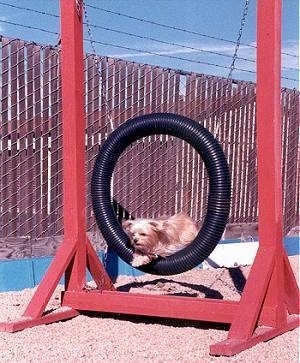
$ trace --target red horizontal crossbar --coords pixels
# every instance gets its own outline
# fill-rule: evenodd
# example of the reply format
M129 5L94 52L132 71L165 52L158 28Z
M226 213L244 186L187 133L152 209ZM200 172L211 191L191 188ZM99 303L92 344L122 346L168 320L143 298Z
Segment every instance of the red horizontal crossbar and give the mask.
M182 296L156 295L129 293L123 292L91 290L93 291L67 291L63 293L62 306L72 306L72 308L79 310L115 313L137 315L162 317L171 318L193 320L198 320L229 323L232 321L237 309L238 301L226 301L214 299L206 299Z

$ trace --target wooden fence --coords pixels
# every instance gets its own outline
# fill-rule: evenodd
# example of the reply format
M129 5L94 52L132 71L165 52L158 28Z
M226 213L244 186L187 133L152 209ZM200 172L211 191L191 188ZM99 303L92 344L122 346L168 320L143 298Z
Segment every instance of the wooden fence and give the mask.
M187 74L179 71L88 54L85 59L85 75L87 214L88 229L92 234L97 232L93 216L89 188L93 164L101 144L112 130L128 119L139 115L157 112L171 112L189 117L202 124L216 136L223 148L230 167L232 178L232 204L229 223L257 223L258 202L257 197L255 84L241 81L230 82L222 78L193 73ZM1 76L0 185L0 249L6 249L20 244L19 254L13 249L12 255L32 255L35 241L47 241L52 249L52 238L63 235L62 144L61 90L60 55L59 49L2 37L0 65ZM127 211L134 216L154 216L184 210L200 223L205 214L208 185L205 168L200 158L190 146L177 138L162 135L148 137L131 145L121 157L114 173L112 191L119 211ZM284 233L299 224L299 90L282 89L282 156L283 188ZM40 243L37 254L46 253Z

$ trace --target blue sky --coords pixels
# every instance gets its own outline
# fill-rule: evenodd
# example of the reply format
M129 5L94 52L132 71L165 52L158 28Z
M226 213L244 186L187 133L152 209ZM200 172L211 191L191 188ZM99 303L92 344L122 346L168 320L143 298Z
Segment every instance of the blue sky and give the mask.
M227 77L234 52L235 44L231 42L237 40L245 0L86 0L86 8L96 51L99 55L104 55L177 69ZM56 44L60 27L59 12L59 0L0 0L0 34L10 37L15 37L44 44ZM282 47L282 87L299 88L299 0L282 0L283 6ZM244 28L233 78L246 80L255 81L256 8L256 0L250 0L249 9ZM93 51L90 42L85 41L85 49L88 53ZM34 9L45 14L32 12L23 8ZM85 38L89 39L88 34L85 28ZM16 7L6 6L10 4Z

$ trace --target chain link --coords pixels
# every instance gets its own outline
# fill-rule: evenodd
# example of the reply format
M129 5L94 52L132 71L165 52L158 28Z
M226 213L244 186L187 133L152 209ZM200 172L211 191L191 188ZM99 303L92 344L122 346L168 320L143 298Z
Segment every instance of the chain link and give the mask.
M238 35L235 46L234 54L232 58L232 62L231 62L229 74L228 74L227 78L228 84L232 77L233 72L235 69L235 63L238 56L238 52L240 45L244 27L248 13L249 7L249 0L245 0L245 2L242 16L239 30Z
M238 52L241 42L243 31L248 13L250 0L245 0L240 26L237 39L236 41L234 53L233 55L229 73L227 77L226 88L226 93L228 92L229 86L232 80L232 76L233 72L235 69L235 63L238 56ZM218 281L222 282L221 283L232 291L241 294L242 292L222 279L222 277L224 273L227 269L222 269L222 271L217 275L215 279L209 287L210 288ZM218 123L215 128L214 133L215 137L217 137L219 130L220 124Z
M94 58L94 60L98 73L100 79L102 98L106 111L106 115L109 121L111 131L114 131L114 124L110 109L106 95L106 90L105 83L102 76L101 72L100 63L98 58L96 54L96 51L95 42L93 38L91 27L86 8L85 2L83 0L82 2L82 6L84 14L85 22L91 47L93 52Z
M105 83L102 76L100 64L99 59L96 53L96 49L94 41L90 23L87 12L86 7L85 1L83 0L82 3L82 7L84 15L85 23L85 24L87 28L88 36L92 50L93 54L94 61L98 74L100 82L101 92L101 96L103 103L105 107L106 115L108 119L111 130L112 131L114 131L114 124L110 109L106 95L106 90ZM107 265L108 255L108 246L106 243L105 248L103 254L103 261L102 261L104 269L106 269ZM101 282L102 287L104 283L103 278Z
M81 0L76 0L76 8L77 14L79 18L82 18L82 7L83 1Z
M224 86L224 92L226 95L229 93L229 89L231 84L233 72L235 69L235 64L238 57L238 53L241 42L242 35L248 13L249 7L249 1L251 0L245 0L242 16L240 24L241 24L238 33L237 40L236 40L234 52L227 77L226 85L221 87L223 88ZM218 138L220 127L220 122L217 122L214 128L214 129L213 133L214 137ZM209 115L212 108L213 108L215 101L212 101L207 107L205 112ZM222 113L223 113L226 107L224 103L221 107Z
M218 281L221 282L222 285L226 287L230 290L241 295L243 291L235 287L231 284L226 281L225 282L222 278L226 270L227 272L228 270L228 268L222 268L220 273L218 274L214 280L214 281L207 287L211 289Z

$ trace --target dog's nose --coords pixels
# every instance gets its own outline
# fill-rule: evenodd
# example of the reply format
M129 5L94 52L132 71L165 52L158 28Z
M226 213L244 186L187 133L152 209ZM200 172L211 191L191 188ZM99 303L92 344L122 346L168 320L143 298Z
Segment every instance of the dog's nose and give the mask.
M139 243L139 242L138 238L133 238L133 241L134 245L138 245Z

